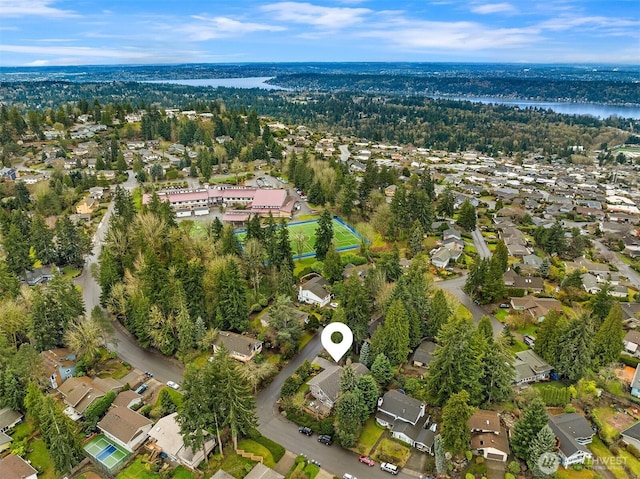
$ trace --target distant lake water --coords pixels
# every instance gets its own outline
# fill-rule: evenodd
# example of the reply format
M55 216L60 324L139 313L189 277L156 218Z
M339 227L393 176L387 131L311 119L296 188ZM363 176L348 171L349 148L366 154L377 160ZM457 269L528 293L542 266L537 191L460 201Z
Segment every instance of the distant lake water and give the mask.
M145 83L157 83L174 84L201 87L208 87L245 88L249 89L254 88L259 88L269 90L287 90L285 88L274 85L267 84L266 81L274 77L244 77L242 78L223 78L201 79L189 79L167 80L146 81Z
M509 100L496 97L459 97L439 96L438 98L454 100L477 102L487 104L491 103L512 106L517 106L521 108L533 108L550 109L557 113L573 115L587 115L601 119L607 118L611 116L626 118L640 119L640 105L611 105L591 103L553 102L518 100ZM243 77L241 78L180 79L176 80L163 80L145 81L145 83L161 83L201 87L258 88L268 90L289 90L282 87L266 83L271 77Z
M574 115L586 115L602 119L614 116L625 118L640 119L640 105L611 105L592 103L553 102L518 100L506 100L501 98L491 97L455 97L441 96L437 98L456 100L476 102L488 104L492 103L513 106L517 106L521 108L531 108L550 109L556 113Z

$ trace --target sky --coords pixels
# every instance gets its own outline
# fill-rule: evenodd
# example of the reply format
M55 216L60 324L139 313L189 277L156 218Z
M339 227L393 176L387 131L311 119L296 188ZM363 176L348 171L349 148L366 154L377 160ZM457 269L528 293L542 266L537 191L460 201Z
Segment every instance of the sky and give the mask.
M0 0L0 66L38 66L63 65L288 62L488 62L524 63L640 64L640 0L310 0L306 1L226 0Z

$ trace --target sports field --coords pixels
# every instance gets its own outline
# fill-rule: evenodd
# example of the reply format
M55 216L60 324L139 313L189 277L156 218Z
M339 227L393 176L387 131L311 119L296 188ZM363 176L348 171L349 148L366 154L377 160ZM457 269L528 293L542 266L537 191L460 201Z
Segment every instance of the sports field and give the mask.
M287 226L294 259L301 259L315 256L314 244L315 242L315 233L318 226L318 219L289 223ZM333 239L337 252L347 251L356 249L360 246L362 239L361 235L350 226L343 222L340 218L334 217L332 221L334 234ZM236 233L239 241L243 243L247 232L243 230Z
M100 435L84 446L84 450L97 461L104 465L105 468L111 473L115 472L125 461L130 454L130 453L118 445L110 441L104 435Z

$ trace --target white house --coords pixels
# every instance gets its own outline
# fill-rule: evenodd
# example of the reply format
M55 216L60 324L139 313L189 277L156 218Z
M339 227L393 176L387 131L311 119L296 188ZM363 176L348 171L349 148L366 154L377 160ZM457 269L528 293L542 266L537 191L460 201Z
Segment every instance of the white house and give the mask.
M152 421L134 411L125 407L116 407L111 408L97 426L107 437L131 452L135 451L147 438L152 427Z
M426 404L396 390L391 390L378 400L378 406L376 414L376 421L381 425L390 429L393 437L407 443L420 450L431 454L435 438L436 424L429 425L429 418L424 419Z
M195 452L191 447L185 446L182 435L180 433L180 426L176 419L178 413L174 413L160 419L149 432L149 436L167 457L170 461L179 463L191 469L196 469L202 460L204 460L204 452L202 448L198 448ZM205 443L205 448L208 454L213 450L217 442L213 437Z
M331 294L324 288L330 284L320 275L315 275L299 286L298 297L298 301L302 303L315 304L319 306L325 306L331 301Z
M472 433L471 440L471 449L473 453L483 456L485 459L506 462L510 451L506 430L501 426L500 417L496 411L478 410L469 420L469 427Z

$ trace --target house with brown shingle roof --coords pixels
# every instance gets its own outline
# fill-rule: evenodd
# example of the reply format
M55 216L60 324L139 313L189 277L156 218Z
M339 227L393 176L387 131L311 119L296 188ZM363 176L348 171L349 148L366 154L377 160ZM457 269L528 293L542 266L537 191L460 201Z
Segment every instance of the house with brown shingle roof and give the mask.
M97 426L107 437L131 452L135 450L147 439L153 424L151 420L134 411L125 407L118 407L116 406L111 408Z
M77 414L78 419L94 401L104 396L108 391L122 389L122 384L115 380L110 378L103 379L99 378L79 377L74 377L66 380L57 390L63 395L64 403L71 408L74 418Z
M36 470L32 466L19 456L11 454L0 460L0 478L5 479L37 479L38 475Z
M213 346L214 352L218 350L223 344L232 358L242 362L247 362L252 360L254 356L262 351L263 342L254 338L227 331L220 331L215 340Z
M505 428L501 427L500 418L497 412L485 410L479 410L471 416L468 423L472 433L471 442L471 449L474 453L482 456L486 459L506 462L509 452L509 445Z

